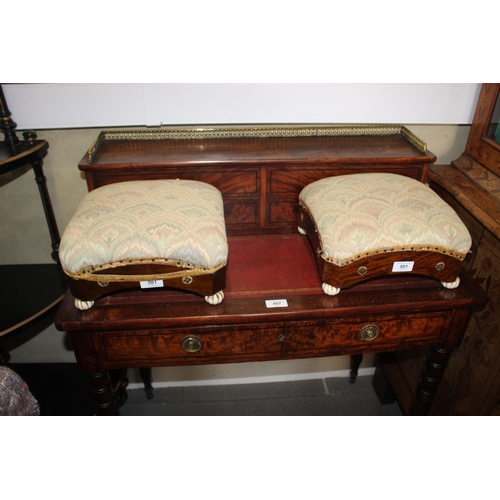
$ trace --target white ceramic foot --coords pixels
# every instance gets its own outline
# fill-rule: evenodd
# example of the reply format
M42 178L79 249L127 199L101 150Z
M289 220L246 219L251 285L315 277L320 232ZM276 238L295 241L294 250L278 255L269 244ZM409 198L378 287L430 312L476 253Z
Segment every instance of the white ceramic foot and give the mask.
M336 287L334 287L326 283L322 283L322 288L325 294L333 296L339 293L341 289Z
M75 299L75 304L76 308L83 311L83 310L87 310L91 308L94 304L94 301L83 301L79 299Z
M308 234L299 226L298 227L298 232L303 235L304 235Z
M454 282L445 282L441 281L442 286L448 289L454 289L458 287L460 283L460 279L458 276Z
M224 299L224 295L223 291L220 291L215 294L210 296L205 296L205 299L209 304L214 305L220 304L223 300Z

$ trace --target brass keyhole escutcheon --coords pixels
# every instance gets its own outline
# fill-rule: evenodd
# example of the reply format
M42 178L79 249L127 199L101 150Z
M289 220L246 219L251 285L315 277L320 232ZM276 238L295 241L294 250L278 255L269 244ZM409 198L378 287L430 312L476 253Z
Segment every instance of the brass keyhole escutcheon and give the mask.
M278 341L279 343L283 343L285 340L285 335L283 334L279 334L278 337Z
M198 337L192 336L186 336L181 340L180 344L181 346L186 352L193 353L200 351L202 347L202 342Z
M438 271L440 271L444 269L445 265L443 262L439 262L435 265L435 269Z
M365 341L371 341L378 337L380 330L378 326L372 324L364 326L361 330L359 334L361 339Z

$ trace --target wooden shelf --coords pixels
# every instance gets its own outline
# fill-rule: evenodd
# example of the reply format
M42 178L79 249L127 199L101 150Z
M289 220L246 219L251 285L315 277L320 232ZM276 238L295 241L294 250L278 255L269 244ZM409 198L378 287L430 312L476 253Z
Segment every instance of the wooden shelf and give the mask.
M62 299L66 286L66 279L57 264L29 264L25 265L0 265L0 301L3 311L0 317L0 337L29 324L59 304Z

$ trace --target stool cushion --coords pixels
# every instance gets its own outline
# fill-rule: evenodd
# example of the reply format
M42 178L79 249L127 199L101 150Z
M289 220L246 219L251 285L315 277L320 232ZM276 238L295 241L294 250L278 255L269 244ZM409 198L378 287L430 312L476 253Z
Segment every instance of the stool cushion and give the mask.
M167 263L171 261L178 267L207 270L225 266L228 254L222 198L220 191L209 184L188 180L145 180L116 183L97 188L86 195L65 230L61 241L59 253L62 267L71 277L82 278L98 270L133 264L163 261Z
M365 257L385 252L426 250L446 254L463 261L471 246L471 238L467 229L453 209L426 185L414 179L395 174L383 173L366 173L331 177L314 182L305 187L300 194L299 199L302 206L307 210L315 224L321 245L322 257L338 266L343 266Z

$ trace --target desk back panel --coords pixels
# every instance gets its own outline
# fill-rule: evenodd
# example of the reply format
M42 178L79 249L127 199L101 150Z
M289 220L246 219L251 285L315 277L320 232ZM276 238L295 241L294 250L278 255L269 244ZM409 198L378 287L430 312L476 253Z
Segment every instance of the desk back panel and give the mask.
M78 166L85 173L89 190L108 184L130 180L175 178L196 180L212 184L220 190L224 199L227 235L285 234L297 232L298 195L307 184L326 177L355 173L380 171L397 173L425 182L430 164L437 158L426 150L426 145L401 126L329 127L310 127L253 128L219 128L163 129L159 132L132 132L102 133Z

